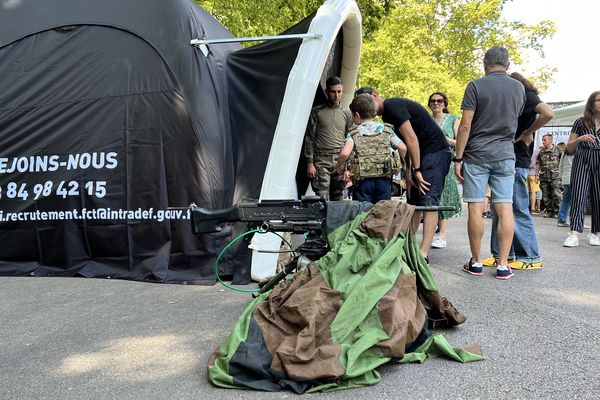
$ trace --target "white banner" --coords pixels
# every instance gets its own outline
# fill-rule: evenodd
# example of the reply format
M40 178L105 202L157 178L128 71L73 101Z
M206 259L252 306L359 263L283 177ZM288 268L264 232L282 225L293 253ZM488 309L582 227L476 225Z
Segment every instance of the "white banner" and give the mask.
M536 134L535 141L536 147L542 146L542 137L547 134L551 134L553 138L553 144L556 145L562 142L565 144L568 142L571 131L571 126L554 127L550 127L546 126L539 129Z

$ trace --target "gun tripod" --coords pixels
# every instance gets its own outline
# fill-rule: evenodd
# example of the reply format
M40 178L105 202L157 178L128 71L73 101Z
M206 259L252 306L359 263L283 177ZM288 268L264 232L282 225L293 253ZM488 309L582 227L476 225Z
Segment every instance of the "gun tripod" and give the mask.
M328 245L321 237L321 230L308 230L305 242L294 250L295 256L284 266L283 270L278 273L261 287L259 291L260 294L264 293L271 289L281 281L295 269L300 269L319 259L326 254L329 249Z

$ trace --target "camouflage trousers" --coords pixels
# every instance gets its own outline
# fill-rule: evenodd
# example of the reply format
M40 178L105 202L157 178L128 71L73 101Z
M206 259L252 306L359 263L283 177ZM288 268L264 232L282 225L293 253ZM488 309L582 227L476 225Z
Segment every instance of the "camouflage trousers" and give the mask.
M323 154L314 155L313 161L316 169L316 177L311 180L311 186L316 195L323 197L326 200L330 200L335 201L343 199L343 193L345 186L343 179L343 174L338 174L335 172L335 168L339 155L339 153L327 155Z
M542 192L544 205L545 209L548 216L553 217L557 216L559 211L562 196L561 191L561 182L560 178L556 178L546 179L540 176L540 187Z

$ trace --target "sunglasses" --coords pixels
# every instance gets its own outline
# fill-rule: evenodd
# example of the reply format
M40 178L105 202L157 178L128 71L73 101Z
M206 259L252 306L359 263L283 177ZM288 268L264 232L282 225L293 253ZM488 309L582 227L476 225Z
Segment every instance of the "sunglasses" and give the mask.
M436 104L435 103L443 104L444 102L444 100L442 99L432 99L431 98L430 103Z

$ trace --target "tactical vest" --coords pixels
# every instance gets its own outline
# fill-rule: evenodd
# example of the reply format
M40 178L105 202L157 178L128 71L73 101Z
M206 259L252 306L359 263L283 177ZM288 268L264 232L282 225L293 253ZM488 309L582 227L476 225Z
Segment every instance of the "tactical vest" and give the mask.
M401 167L401 163L399 155L397 151L392 149L390 143L390 135L394 133L391 125L386 124L382 133L366 136L359 133L358 128L354 128L349 132L354 142L353 156L350 158L348 168L352 180L357 182L366 178L391 177L397 174Z

